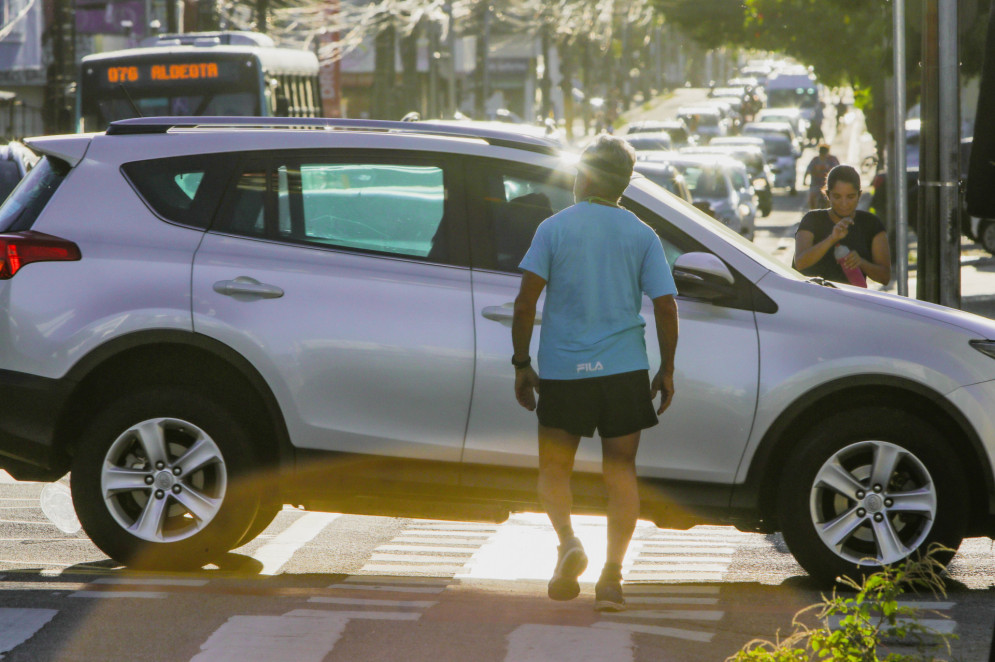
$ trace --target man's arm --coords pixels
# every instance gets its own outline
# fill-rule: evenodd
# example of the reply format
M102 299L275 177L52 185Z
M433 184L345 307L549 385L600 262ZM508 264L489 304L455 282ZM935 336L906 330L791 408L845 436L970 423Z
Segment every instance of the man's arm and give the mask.
M526 269L523 273L519 292L515 301L512 327L513 361L522 362L529 358L529 352L534 326L538 299L546 285L546 280ZM533 367L530 365L524 368L515 368L515 390L516 398L521 405L530 411L534 410L536 405L535 394L538 390L539 378Z
M673 377L675 356L678 337L678 314L676 301L673 295L667 295L653 299L655 322L661 360L661 366L651 385L651 398L655 398L658 392L662 392L662 399L657 414L661 414L670 406L674 393Z

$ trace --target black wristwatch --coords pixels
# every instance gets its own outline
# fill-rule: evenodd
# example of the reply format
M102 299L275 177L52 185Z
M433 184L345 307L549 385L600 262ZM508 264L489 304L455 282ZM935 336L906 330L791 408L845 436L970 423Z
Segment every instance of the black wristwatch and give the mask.
M531 357L527 357L522 361L516 361L513 355L511 362L516 370L521 370L530 367L531 363Z

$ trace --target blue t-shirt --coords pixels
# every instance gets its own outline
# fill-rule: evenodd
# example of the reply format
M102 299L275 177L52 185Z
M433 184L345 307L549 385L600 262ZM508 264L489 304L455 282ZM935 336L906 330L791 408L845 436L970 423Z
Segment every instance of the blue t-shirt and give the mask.
M542 378L563 380L605 376L649 368L645 342L645 321L640 314L643 292L651 299L678 293L660 241L655 231L627 210L582 201L542 221L529 249L519 266L548 281L542 317L538 358L538 372Z

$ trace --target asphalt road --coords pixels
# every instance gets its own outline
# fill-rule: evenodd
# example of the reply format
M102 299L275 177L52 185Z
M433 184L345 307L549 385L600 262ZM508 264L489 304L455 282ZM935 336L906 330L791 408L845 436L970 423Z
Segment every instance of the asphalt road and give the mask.
M124 570L101 553L81 532L64 533L39 508L43 485L11 482L0 472L0 656L7 662L50 660L253 660L402 661L474 660L483 662L721 660L755 637L771 638L789 630L794 611L820 600L820 592L791 557L779 536L742 533L730 527L697 527L688 531L662 530L641 522L624 568L630 610L613 616L593 612L593 585L603 557L604 518L578 518L575 527L592 557L578 600L559 604L545 598L545 584L555 560L555 535L542 515L520 514L501 524L345 516L286 509L260 537L226 557L221 566L188 573L138 573ZM909 595L908 602L936 612L922 614L935 628L956 633L951 659L986 660L992 632L995 568L989 539L968 539L950 566L947 596Z

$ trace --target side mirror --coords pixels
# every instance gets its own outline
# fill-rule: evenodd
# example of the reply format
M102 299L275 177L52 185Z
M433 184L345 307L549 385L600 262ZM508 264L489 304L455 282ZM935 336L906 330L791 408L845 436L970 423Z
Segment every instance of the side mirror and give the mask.
M736 296L735 279L732 273L724 262L713 254L704 252L691 252L680 255L674 262L673 273L680 294L691 297L712 301L734 298Z

